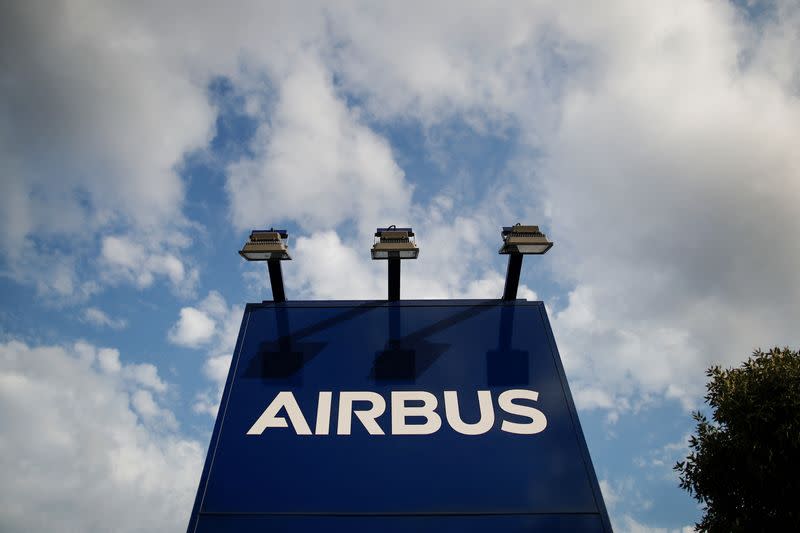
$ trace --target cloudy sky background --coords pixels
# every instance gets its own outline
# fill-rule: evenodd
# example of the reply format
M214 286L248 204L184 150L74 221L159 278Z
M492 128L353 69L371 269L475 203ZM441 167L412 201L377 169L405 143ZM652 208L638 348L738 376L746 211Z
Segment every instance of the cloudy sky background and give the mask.
M0 2L0 428L0 528L4 531L180 531L185 528L244 303L271 297L263 268L242 262L235 252L253 227L283 226L290 230L294 260L283 269L291 299L384 298L385 266L370 262L371 233L377 225L414 225L422 254L403 270L403 298L500 297L506 263L496 255L500 225L538 223L557 245L545 256L525 261L520 296L545 300L612 519L619 531L673 531L697 520L697 506L678 487L670 466L685 453L691 409L701 406L706 366L738 363L757 347L798 344L796 325L800 320L800 61L800 5L795 2L526 2L283 3L243 2L232 4L75 2Z

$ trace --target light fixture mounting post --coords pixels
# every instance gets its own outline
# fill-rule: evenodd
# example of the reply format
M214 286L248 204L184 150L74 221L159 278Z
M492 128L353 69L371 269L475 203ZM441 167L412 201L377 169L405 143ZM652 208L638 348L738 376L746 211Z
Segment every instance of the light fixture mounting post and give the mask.
M517 253L508 253L509 258L505 283L503 298L504 301L511 301L516 300L523 259L523 254Z
M388 301L400 301L400 283L401 261L399 257L390 257L388 260Z
M274 303L282 303L286 301L282 273L281 261L277 259L271 259L267 261L268 265L268 269Z

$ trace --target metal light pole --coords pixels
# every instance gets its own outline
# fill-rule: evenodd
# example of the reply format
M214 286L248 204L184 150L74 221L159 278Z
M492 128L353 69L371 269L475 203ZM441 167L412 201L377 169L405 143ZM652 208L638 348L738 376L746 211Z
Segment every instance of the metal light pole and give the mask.
M266 261L273 295L273 301L277 303L285 302L286 300L282 275L281 261L291 260L288 250L288 232L284 230L276 230L271 228L267 230L252 230L249 240L238 253L248 261Z
M415 242L415 238L412 228L398 228L393 225L386 228L376 228L375 239L371 252L372 260L388 260L388 301L398 301L400 297L400 261L406 259L417 259L419 252Z
M530 225L524 226L519 223L511 227L503 227L501 234L503 242L498 254L508 255L509 258L503 296L504 301L516 300L523 259L523 255L541 255L547 252L553 245L540 230L538 226Z

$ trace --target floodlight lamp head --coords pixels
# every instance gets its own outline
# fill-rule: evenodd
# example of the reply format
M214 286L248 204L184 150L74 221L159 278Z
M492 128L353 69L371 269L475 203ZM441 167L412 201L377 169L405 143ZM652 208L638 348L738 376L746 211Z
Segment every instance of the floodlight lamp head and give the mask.
M249 261L291 260L288 250L288 232L285 230L276 230L271 228L268 230L253 230L250 235L249 240L239 252L240 255Z
M534 225L522 225L518 223L511 227L503 227L501 234L503 240L503 244L499 250L499 254L521 254L525 255L532 254L540 255L546 253L554 244L547 239L546 235L539 231L539 227Z
M415 236L411 228L398 228L393 225L386 228L377 228L375 235L375 240L371 252L372 260L405 259L417 259L419 251L415 241Z

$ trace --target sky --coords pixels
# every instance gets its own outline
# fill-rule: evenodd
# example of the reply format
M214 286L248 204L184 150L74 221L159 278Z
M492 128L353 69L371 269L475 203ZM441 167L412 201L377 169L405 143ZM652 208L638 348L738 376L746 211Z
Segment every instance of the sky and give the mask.
M701 514L695 502L678 488L672 465L686 454L692 410L702 407L707 366L740 364L756 347L797 346L800 317L800 60L800 4L791 0L759 1L453 2L127 2L0 2L0 469L1 531L183 531L186 526L245 303L272 298L263 264L246 264L236 253L252 228L285 227L294 261L283 266L289 299L385 299L385 265L369 260L374 228L391 224L414 227L421 256L403 265L402 298L492 298L501 296L506 264L498 254L501 225L538 224L556 245L546 255L525 260L519 295L546 305L614 529L622 532L687 531Z

